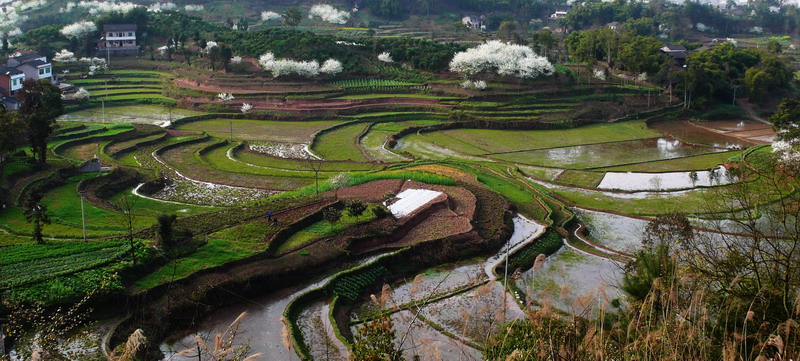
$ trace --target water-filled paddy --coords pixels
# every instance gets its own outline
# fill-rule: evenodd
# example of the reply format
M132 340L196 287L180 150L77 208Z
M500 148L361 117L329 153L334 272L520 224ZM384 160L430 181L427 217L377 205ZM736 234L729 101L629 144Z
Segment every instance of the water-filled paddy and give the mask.
M113 123L134 123L163 125L170 121L170 119L175 120L191 116L200 115L205 113L185 109L177 108L171 109L164 107L153 105L136 105L132 106L124 106L106 107L104 112L102 108L93 108L65 114L59 117L56 121L102 122Z
M573 146L493 155L494 158L518 163L556 167L582 169L660 160L665 159L671 159L724 151L723 149L685 143L672 137L652 138L600 144Z
M665 190L686 189L698 186L714 186L728 184L734 182L735 178L729 174L724 166L720 166L716 169L691 172L642 173L632 172L607 172L597 187L603 189L615 189L631 191L650 191Z
M691 143L707 145L720 148L744 148L758 144L770 143L774 135L774 131L767 125L745 120L730 120L695 122L680 120L667 120L653 123L649 126L653 129Z

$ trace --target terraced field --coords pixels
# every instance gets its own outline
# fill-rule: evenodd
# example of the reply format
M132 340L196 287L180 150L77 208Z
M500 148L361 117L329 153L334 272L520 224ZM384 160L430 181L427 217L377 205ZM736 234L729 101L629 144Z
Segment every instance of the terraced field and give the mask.
M344 359L351 348L353 333L379 313L432 340L455 358L479 354L486 340L470 329L499 315L480 310L502 307L507 320L522 316L526 295L575 298L597 283L619 278L617 265L630 259L634 237L628 228L624 237L602 228L619 221L626 224L679 210L700 219L718 213L705 201L738 180L723 165L769 155L768 149L733 150L734 139L770 136L761 129L729 129L732 124L670 125L668 130L654 121L665 114L678 116L664 95L647 108L646 89L608 85L577 85L560 78L527 82L495 80L486 91L460 89L457 77L422 74L383 79L348 78L309 82L276 80L257 74L176 71L171 74L140 70L110 72L94 78L68 80L89 90L92 98L58 119L58 127L49 144L52 166L38 168L20 154L3 169L11 206L0 211L0 229L14 236L0 242L0 248L32 247L32 225L24 219L22 200L39 190L53 222L44 226L45 237L75 261L70 265L49 261L49 256L28 265L17 259L13 266L28 273L51 270L55 281L98 269L108 275L127 270L128 233L145 250L159 249L157 219L163 214L176 214L176 232L186 237L179 249L161 254L116 291L150 298L172 307L171 293L193 289L220 289L269 280L280 295L260 301L268 314L246 321L268 338L263 351L291 359L320 357L322 339ZM435 259L444 263L415 268L398 258L446 238L460 241ZM436 194L406 216L389 216L404 190L424 190ZM9 284L25 286L19 293L33 298L35 287L54 287L47 278L10 277ZM519 273L507 290L498 282L506 256ZM375 308L369 294L388 294L398 302L396 309ZM540 251L551 255L540 274L527 271ZM79 166L96 155L104 171L81 173ZM134 199L132 229L128 229L121 204ZM90 246L76 250L73 241L82 239L84 219ZM415 306L425 307L418 324L408 318ZM233 311L224 309L210 319L229 322ZM561 311L574 312L568 299L553 302ZM235 100L222 102L215 92L233 92ZM323 278L321 269L334 264L343 267ZM556 285L574 283L576 292L559 292ZM136 103L163 100L182 107ZM251 101L255 109L244 115L238 108ZM294 345L290 351L279 347L285 336ZM420 284L428 290L421 297L410 290ZM320 279L293 283L297 274ZM723 138L703 138L711 127ZM410 358L422 351L416 347L407 349ZM214 332L216 326L203 324L203 332ZM459 309L477 316L467 320ZM402 29L382 29L388 33L403 33ZM385 281L396 288L380 290ZM495 247L482 243L493 237Z

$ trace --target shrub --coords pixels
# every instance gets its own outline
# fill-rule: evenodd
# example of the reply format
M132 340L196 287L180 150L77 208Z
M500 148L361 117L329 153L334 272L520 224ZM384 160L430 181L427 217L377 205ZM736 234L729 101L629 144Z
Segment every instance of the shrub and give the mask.
M378 206L371 209L373 213L378 219L386 217L390 214L389 210L385 207L383 206Z
M351 216L357 217L361 215L365 211L367 207L365 203L357 200L354 200L347 203L346 207L349 212Z
M329 207L323 210L323 218L327 221L332 224L337 222L341 217L341 211L333 207Z

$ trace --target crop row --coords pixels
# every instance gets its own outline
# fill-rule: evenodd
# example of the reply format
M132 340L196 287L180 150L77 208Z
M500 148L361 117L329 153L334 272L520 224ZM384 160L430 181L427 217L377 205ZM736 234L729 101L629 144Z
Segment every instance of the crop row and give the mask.
M335 282L333 289L335 295L343 298L350 302L354 302L366 288L372 286L375 282L389 274L388 269L382 265L378 265L365 271L345 276Z
M346 80L335 81L330 84L345 88L373 87L401 86L408 86L419 85L415 83L386 79L348 79Z
M10 287L38 281L49 278L72 273L91 268L107 263L121 256L129 250L129 246L123 243L112 245L108 244L104 247L71 254L55 254L48 257L39 257L15 263L5 264L0 271L0 287ZM20 255L20 259L25 257Z

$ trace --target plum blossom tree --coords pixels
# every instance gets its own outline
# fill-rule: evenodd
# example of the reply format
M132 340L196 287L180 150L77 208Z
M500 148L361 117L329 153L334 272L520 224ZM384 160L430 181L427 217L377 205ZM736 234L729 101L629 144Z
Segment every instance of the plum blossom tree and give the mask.
M337 74L343 71L343 66L338 60L332 59L327 60L320 66L319 62L315 60L309 61L297 61L289 59L276 59L273 53L269 52L262 55L259 59L259 63L263 69L271 72L274 77L278 77L293 74L309 77L317 76L321 73L330 74Z
M253 105L248 103L243 103L240 110L243 114L247 114L253 109Z
M261 13L261 20L264 21L274 21L281 20L282 16L279 14L275 12L271 11L265 11Z
M66 37L70 39L76 39L85 37L89 34L93 32L97 31L97 27L94 22L88 21L79 21L72 24L66 26L59 31Z
M379 61L387 63L392 63L395 61L389 52L384 52L380 54L379 54L377 58Z
M230 101L235 99L235 97L231 94L233 93L219 93L217 96L218 98L224 102Z
M324 62L320 68L320 72L323 73L333 75L343 72L343 67L341 63L337 60L333 59L329 59Z
M191 11L197 12L204 11L204 5L196 5L188 4L190 5L185 5L184 10L188 12Z
M605 71L604 71L600 69L593 69L593 77L599 80L604 81L607 79Z
M65 49L62 49L57 53L53 56L52 60L58 62L76 62L77 60L74 53Z
M341 11L328 4L319 4L314 6L310 9L309 16L310 19L317 17L326 22L336 24L345 24L350 18L350 13L346 11Z
M460 84L461 87L465 89L474 89L481 90L486 89L487 85L486 81L480 80L474 81L470 80L466 80Z
M79 101L84 100L89 98L90 94L86 89L81 87L76 92L68 94L62 94L62 99L67 100L72 100Z
M510 44L495 40L455 54L450 64L451 71L472 75L483 72L491 72L503 76L510 76L522 78L533 78L554 73L554 66L545 58L536 54L529 46Z

